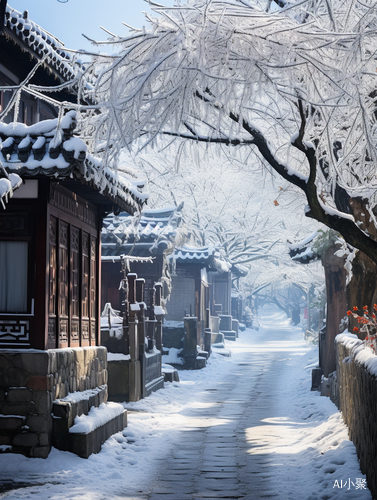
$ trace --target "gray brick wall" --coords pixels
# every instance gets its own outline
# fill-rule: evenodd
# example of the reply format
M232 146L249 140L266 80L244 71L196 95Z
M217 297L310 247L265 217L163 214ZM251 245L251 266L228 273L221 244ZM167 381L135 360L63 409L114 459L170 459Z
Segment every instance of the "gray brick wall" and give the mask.
M192 314L195 314L195 279L190 269L177 267L176 271L177 275L172 277L172 293L170 299L167 303L167 315L165 316L166 320L182 321L186 311L188 315L190 312L190 304L192 309Z

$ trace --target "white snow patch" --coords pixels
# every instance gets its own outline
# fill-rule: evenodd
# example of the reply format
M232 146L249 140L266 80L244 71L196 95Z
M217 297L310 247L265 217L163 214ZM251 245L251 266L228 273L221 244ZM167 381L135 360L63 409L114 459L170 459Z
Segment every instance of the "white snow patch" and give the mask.
M124 408L121 404L117 403L110 402L108 403L103 403L97 408L93 406L87 415L82 415L75 418L75 423L69 430L70 433L82 433L87 434L96 429L100 427L113 418L114 418L123 413Z

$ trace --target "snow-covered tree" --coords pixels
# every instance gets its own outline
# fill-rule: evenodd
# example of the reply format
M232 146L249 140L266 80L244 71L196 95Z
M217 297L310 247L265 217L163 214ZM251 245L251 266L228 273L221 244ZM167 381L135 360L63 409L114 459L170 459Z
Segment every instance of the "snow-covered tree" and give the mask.
M111 59L98 56L91 67L97 82L95 88L81 87L84 93L88 93L101 105L83 116L83 132L93 149L101 149L105 143L107 158L116 157L120 149L136 142L142 148L176 139L216 146L249 166L255 155L286 180L303 192L307 201L306 215L341 233L349 244L362 250L377 263L377 244L366 230L363 219L376 220L373 211L376 204L376 76L377 7L375 0L293 0L289 2L282 0L190 0L170 8L153 5L160 17L150 18L150 30L134 31L128 38L112 40L119 43L119 53ZM364 199L364 215L357 221L350 201L354 196Z
M245 172L244 165L237 162L230 162L226 155L217 155L215 162L206 148L200 145L195 150L195 155L191 155L186 143L182 142L176 152L173 144L162 158L160 153L142 152L137 159L140 164L140 171L147 177L151 193L149 201L152 206L183 202L183 222L185 226L185 234L192 244L215 246L226 261L232 266L238 265L249 267L254 262L261 262L253 268L253 273L259 274L270 273L267 278L271 279L271 269L267 269L265 261L269 260L280 263L287 262L292 268L292 263L288 253L287 240L299 240L307 235L308 227L303 222L303 209L304 201L299 192L277 176L271 176L256 163ZM313 231L318 227L318 223L307 221ZM275 274L281 271L275 266Z

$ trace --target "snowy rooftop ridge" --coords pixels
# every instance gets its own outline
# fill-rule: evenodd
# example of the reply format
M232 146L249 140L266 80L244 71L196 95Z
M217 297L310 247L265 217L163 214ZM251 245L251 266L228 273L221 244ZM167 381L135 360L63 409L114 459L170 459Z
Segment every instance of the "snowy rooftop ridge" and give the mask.
M171 206L158 209L144 209L139 217L132 217L127 214L122 213L116 216L111 215L104 220L102 235L102 256L115 256L128 253L132 249L132 256L150 256L153 247L153 253L159 253L167 247L167 243L175 236L181 219L180 207Z
M46 57L46 64L56 71L65 82L75 77L79 68L77 62L73 63L71 56L65 49L63 43L54 36L29 19L27 11L22 13L7 5L5 13L5 27L22 42L34 53L41 58ZM10 37L9 33L5 32L6 36Z
M212 246L195 247L190 245L185 245L176 248L173 255L170 257L179 262L204 263L206 263L209 259L215 255L215 248Z
M121 209L131 213L137 212L146 201L147 195L141 192L142 183L128 179L124 174L114 171L102 163L101 159L88 154L85 142L72 134L76 126L76 111L69 111L59 123L59 119L45 120L30 126L19 123L4 124L0 122L0 161L8 172L27 177L41 175L63 179L74 178L84 184L93 187L103 195L116 203Z

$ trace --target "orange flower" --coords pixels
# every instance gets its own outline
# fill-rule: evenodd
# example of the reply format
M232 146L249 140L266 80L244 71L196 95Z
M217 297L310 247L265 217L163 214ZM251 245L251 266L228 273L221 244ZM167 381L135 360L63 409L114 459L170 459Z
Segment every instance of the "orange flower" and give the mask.
M352 314L353 313L349 310L348 309L347 314L348 316Z
M374 309L377 310L377 304L374 304Z
M358 309L355 305L353 308L354 311L357 311Z
M368 310L368 306L363 306L363 310L366 311Z
M353 331L358 332L359 332L359 328L355 327L354 326Z

